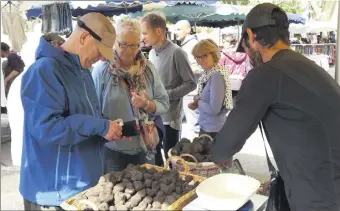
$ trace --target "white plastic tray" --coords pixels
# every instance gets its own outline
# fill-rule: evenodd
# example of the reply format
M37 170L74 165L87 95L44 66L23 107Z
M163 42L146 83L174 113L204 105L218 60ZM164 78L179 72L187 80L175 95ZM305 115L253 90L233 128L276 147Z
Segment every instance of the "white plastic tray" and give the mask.
M256 194L252 196L250 200L253 202L254 208L253 207L252 211L264 211L266 207L266 203L268 199L268 197L266 196ZM209 211L201 204L203 203L201 199L200 198L196 198L196 199L187 205L181 210L186 211Z
M225 174L219 174L209 178L204 181L196 188L196 192L205 209L212 210L236 210L240 208L247 202L248 202L258 189L260 187L261 183L257 180L248 176L227 173Z

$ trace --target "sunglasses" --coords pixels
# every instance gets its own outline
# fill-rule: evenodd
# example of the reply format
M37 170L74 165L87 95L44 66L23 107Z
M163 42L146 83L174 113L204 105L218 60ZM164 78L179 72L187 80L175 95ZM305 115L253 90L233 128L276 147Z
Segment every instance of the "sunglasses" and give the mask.
M78 26L84 29L88 32L89 32L89 33L92 37L100 42L102 41L102 38L89 28L83 21L79 20L77 20L77 22Z

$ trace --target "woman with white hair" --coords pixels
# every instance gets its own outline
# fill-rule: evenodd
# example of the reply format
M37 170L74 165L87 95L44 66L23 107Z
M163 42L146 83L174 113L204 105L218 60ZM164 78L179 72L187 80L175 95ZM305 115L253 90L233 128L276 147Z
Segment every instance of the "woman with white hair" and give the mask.
M163 125L159 115L165 113L169 107L169 101L167 93L153 65L147 60L139 49L140 45L141 33L139 22L126 16L118 18L116 25L116 42L114 51L115 57L115 62L104 61L97 64L94 68L92 74L94 81L103 116L112 120L119 118L124 120L123 132L123 136L128 136L133 138L129 141L122 141L118 140L106 143L104 150L104 161L105 173L123 170L129 164L143 164L153 159L155 153L155 149L159 141L159 136L163 135L161 131Z

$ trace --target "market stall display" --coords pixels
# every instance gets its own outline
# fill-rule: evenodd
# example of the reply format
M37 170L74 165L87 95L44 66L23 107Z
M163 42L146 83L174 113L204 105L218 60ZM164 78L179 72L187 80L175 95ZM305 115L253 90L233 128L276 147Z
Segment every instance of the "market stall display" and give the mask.
M20 52L23 46L27 40L27 37L25 33L25 20L18 6L10 1L9 1L2 7L1 8L1 21L3 33L4 35L8 35L10 43L11 43L11 49L17 52Z
M181 172L189 173L206 177L210 177L220 173L227 170L233 171L230 169L233 165L231 161L223 164L218 165L214 163L209 161L208 156L212 143L213 139L208 135L204 134L199 137L194 138L192 142L188 139L182 138L180 142L175 145L175 147L169 150L168 155L173 168ZM243 170L238 168L239 165L237 165L237 173L243 172Z
M188 139L187 138L183 138L176 144L174 148L171 149L171 151L170 155L179 156L183 155L188 155L183 158L184 160L192 162L208 162L208 154L209 154L212 143L212 139L210 136L206 135L194 138L192 142Z
M193 199L191 198L195 193L195 188L206 178L190 174L180 173L175 170L167 170L169 163L168 161L164 169L160 167L147 164L140 166L129 165L126 169L120 172L113 172L101 177L97 185L61 204L61 207L66 210L72 210L76 209L81 210L154 210L180 210Z

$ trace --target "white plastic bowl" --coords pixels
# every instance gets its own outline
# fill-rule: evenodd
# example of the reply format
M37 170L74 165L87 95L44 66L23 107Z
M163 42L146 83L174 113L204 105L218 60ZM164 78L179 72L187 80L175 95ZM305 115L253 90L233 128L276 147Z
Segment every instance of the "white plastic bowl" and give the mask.
M204 208L210 210L237 210L247 203L260 187L261 183L257 180L248 176L227 173L225 174L219 174L209 178L204 181L196 188L196 192L201 203Z

